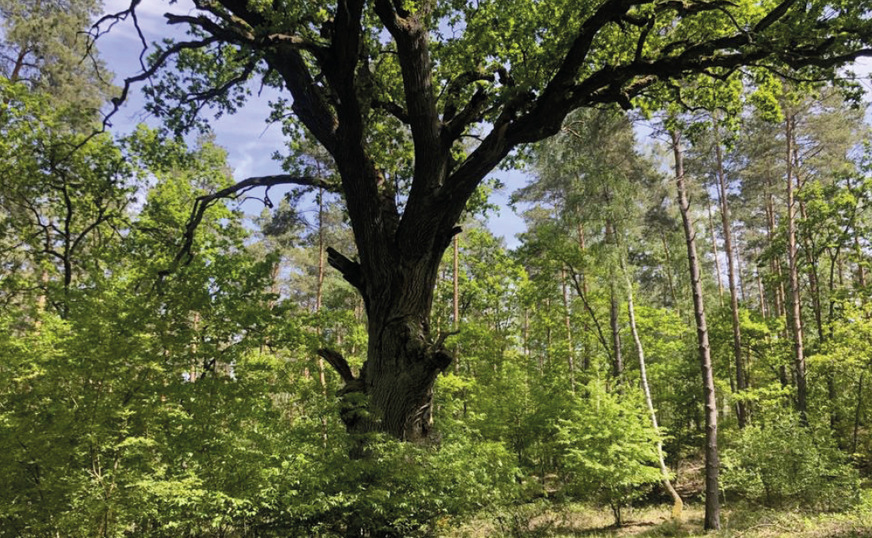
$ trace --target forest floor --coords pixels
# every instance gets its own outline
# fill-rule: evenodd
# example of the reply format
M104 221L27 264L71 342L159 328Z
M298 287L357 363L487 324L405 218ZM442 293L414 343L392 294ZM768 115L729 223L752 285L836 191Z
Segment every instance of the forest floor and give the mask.
M722 530L714 533L703 533L703 505L686 505L682 522L678 523L670 520L671 506L660 506L628 509L623 513L624 525L615 528L611 510L575 504L546 508L529 505L499 516L476 520L446 534L445 538L483 538L487 537L550 538L584 537L589 538L655 538L659 537L754 538L872 538L872 505L863 502L859 508L843 513L818 514L796 511L767 509L746 505L726 506L722 508Z

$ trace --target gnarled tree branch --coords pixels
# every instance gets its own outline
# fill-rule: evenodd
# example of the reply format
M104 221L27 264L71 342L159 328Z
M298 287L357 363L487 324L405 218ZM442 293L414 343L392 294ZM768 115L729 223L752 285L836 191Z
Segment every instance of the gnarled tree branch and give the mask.
M271 175L273 176L252 177L220 190L214 193L201 196L196 199L190 216L186 224L181 247L173 259L169 268L158 272L161 277L165 276L175 271L180 264L188 264L193 258L192 250L195 233L207 210L220 199L235 198L255 188L282 185L296 185L322 188L329 192L339 192L339 186L321 179L303 176L281 175Z
M342 274L343 278L362 293L365 299L367 297L364 287L365 283L363 273L359 263L351 260L331 247L327 247L326 251L328 256L328 264L336 269Z

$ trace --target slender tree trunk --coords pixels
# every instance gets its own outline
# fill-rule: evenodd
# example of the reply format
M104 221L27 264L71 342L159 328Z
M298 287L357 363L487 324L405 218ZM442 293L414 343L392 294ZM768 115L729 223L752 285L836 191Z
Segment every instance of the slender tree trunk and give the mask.
M614 285L612 285L610 292L610 325L612 337L613 353L613 374L616 378L623 373L624 366L622 354L622 346L620 334L619 320L618 299Z
M854 246L855 252L857 259L858 271L858 282L861 288L865 289L866 285L866 281L865 268L863 262L863 255L858 236L855 232L854 239Z
M743 391L747 388L742 359L741 332L739 312L736 271L733 252L733 236L731 226L731 216L729 204L727 197L727 189L723 163L723 157L717 121L716 119L714 127L719 200L720 204L722 231L724 239L724 250L727 256L728 280L730 295L733 352L736 374L736 391L739 398L737 404L737 414L739 429L744 428L747 422L747 411L745 402L741 399Z
M811 295L813 312L817 333L820 340L825 339L823 327L823 309L821 297L821 292L817 269L818 265L818 259L813 240L807 237L804 243L804 248L807 265L807 273L809 281L809 290ZM800 211L800 215L803 220L807 220L807 215L804 202L798 201ZM800 184L799 177L795 169L795 174L797 177L797 187ZM794 166L798 167L798 163Z
M189 374L189 381L192 383L196 382L199 376L199 373L197 357L198 350L197 339L199 334L200 312L194 312L192 320L192 327L193 337L191 347L191 352L192 356Z
M546 307L546 311L548 315L549 322L546 326L546 348L545 357L546 361L550 360L550 353L552 345L552 333L550 321L551 319L551 297L546 297L545 301Z
M10 82L17 82L20 76L20 72L24 65L26 57L29 52L27 48L23 47L18 53L9 77Z
M698 347L705 398L705 425L706 429L705 454L705 516L704 527L707 531L720 529L719 481L719 460L717 444L717 405L708 334L694 230L689 213L689 205L685 181L680 136L674 129L671 133L675 165L675 173L679 204L688 252L688 259L697 332Z
M754 276L757 287L759 308L762 316L766 318L768 314L768 310L765 291L762 279L758 268L754 268ZM754 255L755 265L757 260L759 259L759 252L755 249Z
M837 259L838 274L838 278L840 287L844 287L844 262L842 258L841 257Z
M709 224L710 238L713 258L716 271L716 278L718 289L718 298L720 307L724 307L724 301L723 297L724 293L723 286L723 281L720 264L714 223L710 204L706 204L708 218ZM719 196L723 196L720 193L722 189L718 188Z
M586 251L586 240L583 225L579 222L577 225L578 245L580 252L584 255ZM581 281L581 285L584 295L587 295L588 291L588 286L585 274L581 272L580 277Z
M613 349L613 375L618 378L623 372L624 367L619 322L619 308L617 292L614 280L614 271L610 268L610 325ZM610 220L606 220L606 235L607 241L616 247L617 242L614 227Z
M315 312L320 313L323 295L323 286L325 271L325 242L323 225L324 209L323 199L324 195L323 189L319 189L318 198L318 248L319 252ZM324 360L319 355L318 362L319 380L323 395L327 395L327 389ZM326 441L326 425L325 423L324 437Z
M627 289L627 304L629 321L631 332L635 345L639 362L641 382L653 427L657 436L657 450L663 485L673 499L673 505L672 518L681 521L683 506L683 501L671 483L669 470L666 466L656 411L654 407L648 382L644 349L636 326L632 284L627 267L622 257L621 266Z
M460 314L459 303L459 234L454 236L453 241L453 331L459 331ZM456 358L457 351L455 348L455 354L454 369L455 373L459 373L459 362Z
M734 250L734 256L736 272L736 280L739 293L740 301L744 303L746 302L746 292L745 283L743 277L743 261L740 246L740 242L737 238Z
M566 276L566 271L565 267L561 267L561 279L562 293L564 308L564 318L567 336L567 345L568 347L567 354L571 389L574 394L576 390L575 383L575 374L574 351L572 335L569 290L567 285Z
M666 239L665 234L661 232L661 241L663 246L666 265L665 270L668 286L673 302L673 306L676 310L677 315L681 318L681 312L673 279L672 270L672 262L669 248Z
M775 316L786 316L784 281L780 260L774 258L770 260L770 270L775 277L775 282L773 292L773 298L775 306ZM774 240L776 224L775 217L775 209L774 198L772 194L768 192L767 197L767 206L766 210L767 216L767 238L770 245Z
M863 383L865 371L861 371L860 376L858 381L857 396L853 429L852 444L852 454L857 454L858 438L858 434L861 421L862 400L863 392Z
M797 391L796 407L804 424L807 420L807 402L806 369L803 340L803 328L802 324L798 269L795 214L794 178L793 173L794 131L795 119L793 115L788 115L785 121L786 148L787 218L789 282L791 305L790 325L793 335L794 343L794 372Z
M770 261L770 270L774 277L773 293L774 311L776 317L786 316L786 295L784 287L784 280L781 260L774 257ZM767 190L766 194L767 238L770 245L774 240L776 226L774 197L772 193L773 186L771 177L767 173L766 184ZM786 365L782 364L779 368L779 377L783 388L789 386L789 378ZM779 337L783 339L787 338L786 330L780 332Z
M582 370L587 371L590 367L590 352L591 352L587 335L582 338ZM577 225L578 246L583 256L586 251L586 242L583 224L579 221ZM584 302L588 292L588 285L584 273L580 274L581 282L581 290L583 293L579 294Z

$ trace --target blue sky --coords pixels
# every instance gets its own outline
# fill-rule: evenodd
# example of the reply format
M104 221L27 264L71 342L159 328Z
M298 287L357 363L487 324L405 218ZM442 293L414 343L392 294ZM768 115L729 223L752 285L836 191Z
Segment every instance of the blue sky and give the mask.
M265 121L270 111L268 102L279 95L274 91L266 88L258 97L254 86L254 94L236 114L209 121L218 143L229 151L228 160L238 181L249 177L282 173L279 163L271 159L272 153L283 148L284 140L279 124L269 125ZM124 79L140 71L139 56L142 46L131 22L126 21L117 25L97 42L101 55L116 76L115 83L121 85ZM491 216L489 226L493 233L504 238L509 248L518 245L515 235L524 231L524 222L505 205L512 191L521 187L528 181L528 176L520 171L494 173L507 186L504 190L493 195L492 201L501 207L499 214ZM174 13L182 13L194 7L182 0L171 7L167 2L147 0L140 3L137 9L140 26L148 43L168 37L182 37L177 28L168 27L164 21L163 14L171 9ZM112 119L112 131L117 134L129 133L138 123L144 122L156 127L158 121L145 115L143 107L142 85L136 85L131 91L127 102ZM130 0L108 0L105 6L106 12L116 12L126 8ZM252 205L245 208L256 214L263 208ZM310 208L302 207L303 212Z

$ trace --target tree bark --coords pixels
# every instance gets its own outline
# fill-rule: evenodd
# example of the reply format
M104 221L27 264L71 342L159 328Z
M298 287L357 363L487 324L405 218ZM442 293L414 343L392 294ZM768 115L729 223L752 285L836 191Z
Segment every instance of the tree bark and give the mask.
M671 134L675 165L675 173L679 204L686 241L695 317L697 328L698 349L704 388L705 404L705 511L704 529L709 530L716 530L720 528L720 512L718 484L719 478L719 460L717 444L717 408L709 341L695 238L695 234L689 213L689 205L684 174L680 134L672 129Z
M338 353L322 350L322 356L340 373L346 385L341 394L344 398L342 418L351 433L382 432L403 440L418 442L425 441L431 430L432 387L437 375L451 364L451 357L442 346L446 334L432 340L429 330L429 315L432 302L432 291L438 263L426 259L408 272L395 267L389 285L375 288L376 293L364 294L367 311L369 341L366 362L357 377L353 376L346 362ZM354 263L328 248L328 261L349 277L347 263ZM365 396L365 401L361 402L356 394Z
M821 341L825 338L823 326L823 308L820 285L818 275L818 257L819 253L816 250L813 238L806 235L803 242L805 257L807 264L806 272L809 280L809 290L811 297L811 302L816 329L818 336ZM800 200L799 204L800 216L803 220L807 220L807 214L804 202ZM795 165L794 174L797 178L797 187L800 187L800 183L799 174L795 172L799 165L798 161Z
M860 245L858 236L855 231L854 238L854 246L855 254L857 258L857 267L858 281L861 289L866 289L866 280L865 269L863 261L863 254Z
M789 285L791 305L790 325L793 336L794 358L794 370L797 393L796 407L804 424L807 422L807 401L806 368L804 353L803 330L799 283L796 236L794 184L793 175L794 132L795 120L794 115L787 115L785 122L786 150L786 173L788 256Z
M757 286L758 298L758 303L761 314L764 319L768 316L768 310L765 290L759 269L755 268L754 271L754 278ZM755 261L759 259L759 252L755 248L754 257Z
M589 341L586 336L582 340L582 363L581 368L585 371L589 370L591 361ZM586 250L586 242L584 228L582 223L580 220L577 225L578 245L580 251L583 257ZM579 294L584 301L588 291L588 285L585 274L583 272L580 276L581 280L581 289L582 293Z
M775 276L773 288L774 315L777 317L786 316L786 295L784 287L784 280L781 260L774 257L770 261L770 271ZM767 173L766 182L766 204L767 226L767 237L769 244L773 244L776 228L774 196L772 192L773 187L772 183L772 179ZM779 368L779 376L782 387L787 387L789 383L786 364L782 364ZM779 338L787 339L787 328L779 332Z
M723 163L723 156L717 120L715 120L714 130L718 185L718 189L720 200L722 231L724 239L724 250L727 256L732 331L733 351L736 373L736 391L738 396L737 409L738 424L740 429L745 427L747 420L747 411L745 402L741 399L743 391L747 388L743 365L741 339L736 272L734 261L730 211L729 203L727 197L727 189Z

